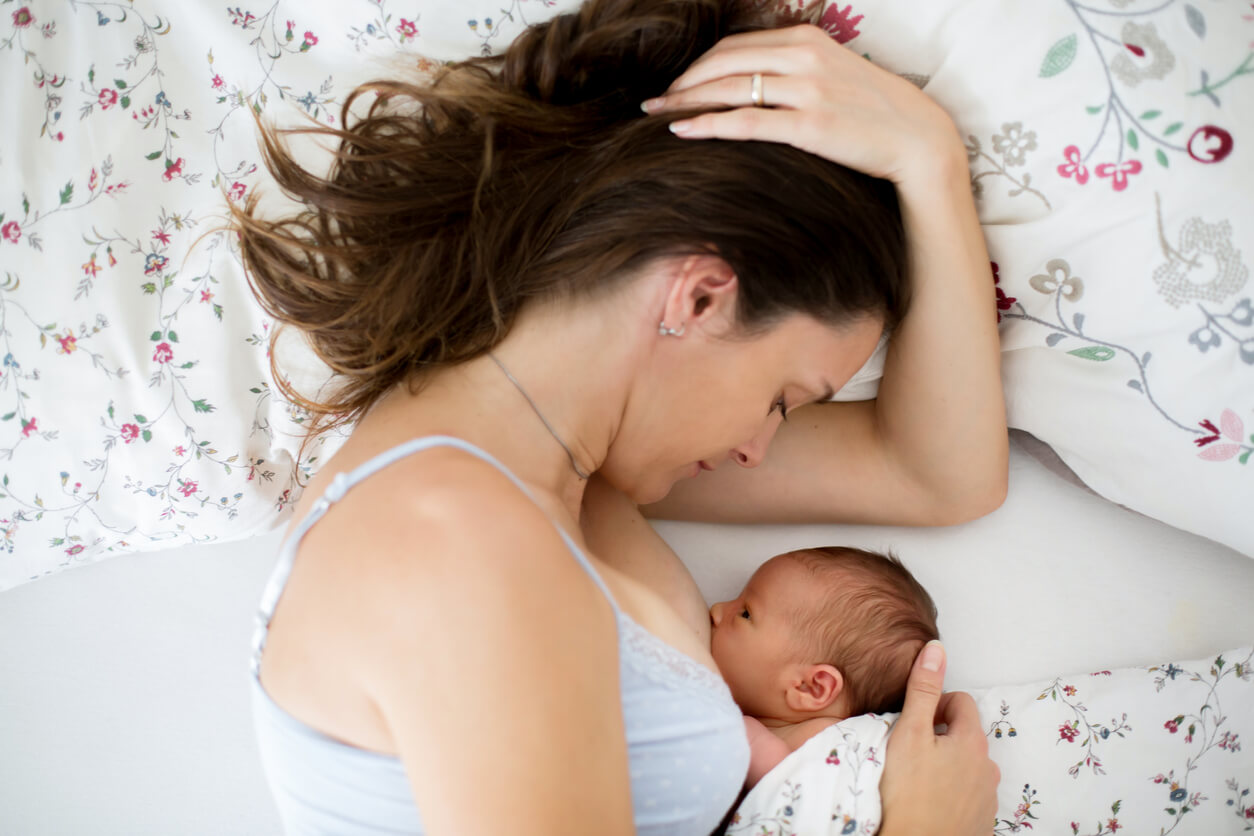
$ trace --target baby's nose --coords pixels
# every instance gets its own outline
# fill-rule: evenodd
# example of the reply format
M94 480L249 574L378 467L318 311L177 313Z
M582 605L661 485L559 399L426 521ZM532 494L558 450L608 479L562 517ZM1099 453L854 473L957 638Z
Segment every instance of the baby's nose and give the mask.
M712 626L718 627L722 619L722 614L725 604L722 602L711 605L709 612Z

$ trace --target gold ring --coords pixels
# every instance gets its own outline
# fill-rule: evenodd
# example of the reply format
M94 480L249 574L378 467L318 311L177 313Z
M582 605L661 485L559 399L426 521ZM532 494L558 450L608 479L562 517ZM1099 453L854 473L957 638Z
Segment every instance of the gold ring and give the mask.
M751 79L751 101L754 107L764 107L763 84L763 78L761 73L754 73Z

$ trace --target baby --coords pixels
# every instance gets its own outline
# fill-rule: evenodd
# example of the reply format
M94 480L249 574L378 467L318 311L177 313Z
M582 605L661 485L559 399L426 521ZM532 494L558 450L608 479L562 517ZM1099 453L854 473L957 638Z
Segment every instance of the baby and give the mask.
M752 787L773 767L816 735L840 721L863 714L901 711L910 668L925 643L938 638L936 609L931 597L897 558L847 547L823 547L790 552L771 558L756 571L736 599L711 606L711 652L744 716L752 753L747 786ZM878 737L886 738L888 724L878 720Z

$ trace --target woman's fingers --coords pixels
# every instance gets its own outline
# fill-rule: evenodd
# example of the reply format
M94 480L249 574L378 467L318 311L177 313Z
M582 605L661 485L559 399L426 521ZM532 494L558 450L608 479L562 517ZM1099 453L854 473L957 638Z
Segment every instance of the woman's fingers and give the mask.
M917 657L908 680L903 709L896 728L909 735L932 737L942 696L946 659L943 645L938 641L932 641L925 645ZM947 707L953 703L952 698L947 703Z
M645 102L646 111L653 114L665 111L695 109L713 106L747 107L756 104L753 100L754 75L761 75L761 105L765 107L800 109L817 103L818 91L814 84L806 78L761 73L725 77L677 92L669 92L663 96Z
M813 27L791 27L784 29L771 29L738 34L725 37L692 63L670 86L669 91L685 89L729 73L735 70L720 70L729 62L743 64L747 56L744 51L755 52L793 46L799 41L800 29L817 29ZM734 52L739 54L733 57L727 55Z

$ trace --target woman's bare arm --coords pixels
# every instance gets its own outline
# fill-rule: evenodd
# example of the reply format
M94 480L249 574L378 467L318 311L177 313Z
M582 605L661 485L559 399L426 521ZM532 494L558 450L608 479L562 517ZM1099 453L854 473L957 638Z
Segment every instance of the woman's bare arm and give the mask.
M440 496L426 498L399 516L395 507L382 514L370 547L391 557L370 562L370 581L344 593L363 596L362 659L363 683L393 737L429 834L467 836L585 834L591 821L599 832L621 836L634 833L624 726L622 721L615 622L609 603L572 556L546 516L501 475L475 463L440 477Z

